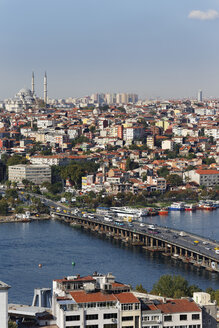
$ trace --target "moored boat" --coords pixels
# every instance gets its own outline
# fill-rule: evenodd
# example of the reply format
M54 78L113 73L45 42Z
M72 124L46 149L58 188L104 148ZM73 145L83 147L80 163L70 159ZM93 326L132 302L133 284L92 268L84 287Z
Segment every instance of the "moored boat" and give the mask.
M168 209L172 211L183 211L185 210L185 206L183 202L174 202L176 203L172 203Z
M185 211L196 211L197 208L195 204L185 204Z
M160 216L164 215L168 215L169 212L167 208L162 208L164 209L160 209L158 212L158 213Z

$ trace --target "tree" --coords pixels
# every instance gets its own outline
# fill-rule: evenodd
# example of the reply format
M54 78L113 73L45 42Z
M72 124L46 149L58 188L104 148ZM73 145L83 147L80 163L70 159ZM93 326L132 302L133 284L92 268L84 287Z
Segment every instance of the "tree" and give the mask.
M5 194L5 198L11 198L15 199L18 198L18 193L16 189L9 189L7 190L6 190Z
M127 171L132 170L133 170L139 167L139 164L135 162L129 158L127 158L126 163L126 169Z
M20 164L27 164L28 162L28 160L24 157L16 154L12 156L7 160L7 166L10 166Z
M90 132L94 133L96 129L94 125L91 125L89 128Z
M147 181L147 175L148 174L144 173L142 175L142 180L143 182Z
M147 290L141 285L143 284L138 284L140 285L136 285L136 289L135 287L136 291L137 291L141 293L147 293Z
M8 213L8 204L6 200L5 199L1 199L0 202L0 215L7 215Z
M182 179L179 175L175 174L172 174L168 175L166 179L167 183L171 185L172 186L179 186L183 184L183 180Z
M8 328L17 328L18 327L16 323L11 321L9 321L8 324Z
M158 282L153 285L153 288L151 292L153 294L160 295L166 297L177 297L188 296L189 292L189 286L187 280L180 276L164 275L162 276L161 276Z
M168 171L167 167L163 166L162 168L157 171L157 173L159 177L164 177L165 179L168 174L169 176L169 169Z

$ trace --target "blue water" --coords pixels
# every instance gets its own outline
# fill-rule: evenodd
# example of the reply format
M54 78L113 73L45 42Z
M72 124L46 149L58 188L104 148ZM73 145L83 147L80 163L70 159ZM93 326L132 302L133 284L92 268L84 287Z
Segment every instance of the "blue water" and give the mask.
M149 291L162 274L179 274L186 278L190 284L195 284L204 289L210 286L215 289L219 289L219 275L174 260L133 247L128 247L118 242L98 236L88 232L74 229L63 223L55 221L45 221L41 222L21 223L9 223L0 225L0 279L10 285L9 302L31 304L34 287L52 287L52 279L57 279L69 275L81 273L81 275L90 274L96 271L103 273L112 272L118 280L135 286L140 283ZM194 214L188 213L172 213L167 217L159 217L147 218L148 222L159 224L189 231L219 240L219 209L211 213L198 212ZM72 269L72 261L77 265ZM37 267L42 262L42 268Z

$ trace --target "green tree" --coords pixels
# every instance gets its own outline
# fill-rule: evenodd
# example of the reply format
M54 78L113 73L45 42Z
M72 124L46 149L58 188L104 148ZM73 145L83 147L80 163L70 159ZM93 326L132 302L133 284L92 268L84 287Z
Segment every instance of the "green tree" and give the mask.
M8 189L7 191L6 189L5 196L6 199L11 198L15 199L18 198L18 193L16 189Z
M18 164L27 164L28 162L28 160L24 157L20 155L14 154L16 155L11 156L7 161L7 166L17 165Z
M168 175L166 179L167 183L171 185L172 186L179 186L183 184L183 180L182 179L179 175L175 174L172 174Z
M167 167L163 166L162 168L157 171L157 173L159 177L164 177L165 179L168 174L169 176L169 169L168 171Z
M8 204L6 200L5 199L1 199L0 202L0 215L7 215L8 213Z
M139 167L139 164L135 162L129 158L127 158L126 163L126 170L128 171L129 170L133 170Z
M94 125L91 125L89 128L90 132L94 133L96 129Z
M147 290L141 285L143 284L139 284L138 286L137 284L135 290L141 293L147 293Z
M12 321L9 320L8 324L8 328L17 328L18 327L16 323Z
M180 276L164 275L162 276L161 276L158 282L153 285L153 288L151 292L153 294L160 295L166 297L178 297L187 296L189 292L189 286L187 280Z

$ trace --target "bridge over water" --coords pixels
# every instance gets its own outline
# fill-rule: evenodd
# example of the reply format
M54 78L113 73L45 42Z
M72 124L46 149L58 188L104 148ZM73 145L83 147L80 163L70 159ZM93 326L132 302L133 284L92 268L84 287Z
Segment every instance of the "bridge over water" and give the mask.
M213 272L219 272L219 254L216 253L216 247L219 251L219 242L190 233L180 231L166 227L156 226L156 230L151 230L148 224L143 224L139 222L135 222L131 225L125 222L121 225L115 221L110 222L106 221L101 217L90 218L85 215L81 216L72 215L61 210L60 212L51 212L54 216L59 218L72 225L79 225L81 228L95 232L102 235L116 239L128 244L141 247L154 252L161 252L163 256L167 256L171 257L177 261L182 261Z

